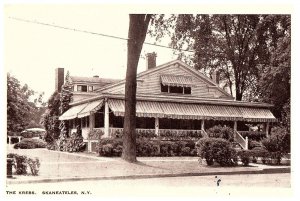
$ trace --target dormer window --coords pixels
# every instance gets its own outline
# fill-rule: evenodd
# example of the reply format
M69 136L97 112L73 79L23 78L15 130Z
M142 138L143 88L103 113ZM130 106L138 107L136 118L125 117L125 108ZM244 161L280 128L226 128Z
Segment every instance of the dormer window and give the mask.
M87 92L87 88L88 90L87 85L77 85L77 91L83 92Z
M192 77L188 76L184 76L168 75L161 75L161 92L167 93L184 94L191 94L191 88L193 84L193 82Z

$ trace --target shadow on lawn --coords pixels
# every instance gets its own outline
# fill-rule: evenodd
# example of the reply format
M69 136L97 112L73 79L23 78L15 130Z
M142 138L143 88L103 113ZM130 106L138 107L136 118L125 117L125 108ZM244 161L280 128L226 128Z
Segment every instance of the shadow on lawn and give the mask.
M157 169L168 170L172 170L170 168L166 168L158 166L150 165L143 162L138 161L136 162L132 163L140 166L149 167Z

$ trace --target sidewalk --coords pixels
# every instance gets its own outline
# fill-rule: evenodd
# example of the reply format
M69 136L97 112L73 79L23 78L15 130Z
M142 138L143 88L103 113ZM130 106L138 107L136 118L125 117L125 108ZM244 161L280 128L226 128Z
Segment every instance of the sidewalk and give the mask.
M248 167L239 166L237 167L223 167L215 166L211 167L200 165L198 162L198 157L138 157L138 163L128 163L119 158L112 158L98 157L92 154L81 154L52 151L45 149L33 149L31 150L8 150L11 152L38 158L40 159L41 164L39 176L21 176L15 175L15 179L7 179L7 184L35 183L46 182L72 181L85 180L114 179L135 179L142 178L165 177L191 176L244 174L286 173L291 171L289 166L270 166L259 164L252 164Z

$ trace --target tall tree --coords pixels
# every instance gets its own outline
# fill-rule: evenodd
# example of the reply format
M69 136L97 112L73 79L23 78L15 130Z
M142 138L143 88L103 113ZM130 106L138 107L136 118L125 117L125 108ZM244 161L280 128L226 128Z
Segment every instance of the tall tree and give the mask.
M290 93L291 59L291 38L290 21L287 21L287 30L285 35L278 40L276 44L271 50L270 63L262 70L260 78L258 84L259 96L262 101L269 102L274 104L273 112L275 116L283 121L284 126L286 126L289 132L290 122Z
M129 17L130 18L129 25L128 39L127 46L127 69L126 73L125 94L125 108L124 123L123 146L122 159L129 162L136 162L136 136L135 132L136 124L136 82L137 68L141 51L144 43L149 23L151 18L151 14L130 14Z
M60 95L60 104L59 111L60 109L60 114L62 114L67 111L70 107L69 103L70 104L72 96L72 86L70 83L69 70L66 75L64 84L62 87ZM61 121L60 122L60 127L59 125L60 131L60 137L59 139L60 141L59 144L61 150L62 148L66 142L66 140L69 136L69 121L65 120Z
M44 127L46 131L46 135L45 138L46 142L51 143L59 138L60 131L59 126L59 118L58 120L60 113L59 109L60 103L60 96L58 92L56 90L51 96L48 101L47 108L45 112L42 117L41 123Z
M164 36L160 32L165 32L169 28L174 28L174 33L170 32L172 41L170 45L179 50L180 57L184 57L184 53L179 49L186 49L193 50L194 54L184 58L191 60L194 67L203 71L211 76L216 69L221 72L221 78L225 81L225 85L229 87L231 94L235 96L237 100L246 99L250 99L257 95L256 85L259 78L260 72L269 62L270 52L270 48L276 45L279 38L283 37L287 29L287 22L290 16L284 15L191 15L182 15L174 16L165 19L160 16L156 18L154 25L158 26L151 33L160 37Z
M35 105L29 101L29 97L34 94L34 91L30 89L27 85L21 86L19 80L12 76L8 73L7 76L7 130L8 134L15 132L20 132L25 129L25 128L30 122L30 115L31 113L34 109Z
M72 86L70 83L69 70L66 75L64 84L62 87L60 95L60 104L59 111L60 109L60 114L62 114L67 111L70 107L70 105L69 105L71 101L72 95ZM61 135L62 136L65 138L68 137L68 133L69 129L68 121L61 121L60 125Z

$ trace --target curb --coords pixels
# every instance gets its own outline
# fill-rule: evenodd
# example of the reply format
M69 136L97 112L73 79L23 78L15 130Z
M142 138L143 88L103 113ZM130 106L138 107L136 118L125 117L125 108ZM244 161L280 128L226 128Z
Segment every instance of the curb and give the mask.
M54 178L42 179L38 180L36 179L19 181L15 180L11 180L9 179L5 182L8 184L22 184L43 183L49 183L62 182L81 181L85 181L106 180L115 180L136 179L158 178L171 177L183 177L200 176L221 175L231 175L252 174L265 174L286 173L290 173L291 171L290 167L286 168L267 168L259 170L252 170L240 171L230 172L226 171L220 172L214 172L192 173L186 173L170 174L166 174L144 175L139 175L117 176L110 176L88 177L83 177L61 178Z

